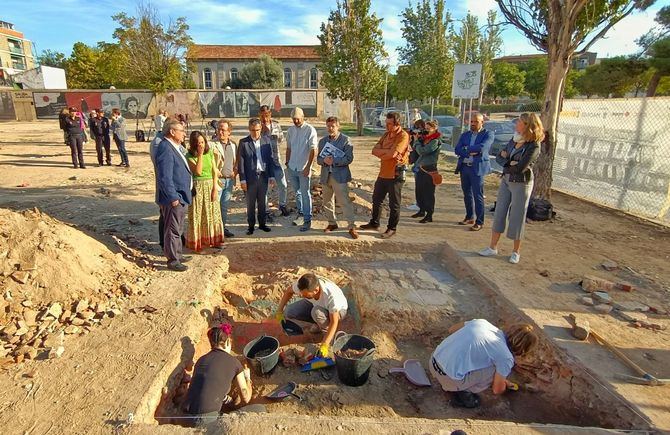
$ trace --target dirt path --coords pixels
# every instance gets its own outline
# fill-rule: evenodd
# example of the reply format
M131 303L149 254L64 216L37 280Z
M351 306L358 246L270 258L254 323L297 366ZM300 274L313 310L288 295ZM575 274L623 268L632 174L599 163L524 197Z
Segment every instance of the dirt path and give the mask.
M670 428L667 387L634 386L614 380L613 373L629 373L611 354L594 344L578 343L570 339L563 316L572 311L588 312L592 325L654 375L669 378L668 332L633 328L612 314L598 314L578 301L584 294L576 284L586 274L631 281L639 288L633 293L611 292L616 301L640 302L665 313L670 309L667 284L670 280L670 230L558 194L554 200L560 216L552 223L530 224L520 265L510 265L503 256L487 260L472 254L487 243L488 230L472 234L454 223L463 217L459 180L448 170L454 162L444 161L445 184L438 189L437 209L434 223L423 226L409 218L410 212L403 209L398 235L387 242L368 231L357 241L350 240L344 231L325 236L319 229L327 225L319 214L309 235L300 234L287 218L277 218L271 233L244 237L244 213L239 190L232 212L234 239L229 239L223 255L195 255L190 272L178 276L165 271L156 240L157 207L153 203L153 174L146 144L128 143L132 168L96 167L90 145L85 154L89 169L71 170L68 149L60 143L56 122L0 123L0 207L18 210L35 207L118 252L112 235L147 255L156 268L148 272L148 295L126 301L123 315L83 336L67 337L64 357L55 360L23 362L0 374L0 391L7 391L0 406L0 424L16 431L99 432L123 424L129 413L137 414L137 422L151 423L164 384L174 387L182 362L203 352L202 331L213 314L241 323L257 324L272 311L282 287L306 268L320 268L319 272L341 280L360 311L350 325L379 343L379 358L369 387L340 394L336 384L305 375L299 379L309 400L308 408L289 402L269 406L273 413L307 413L314 416L467 418L529 422L533 421L593 426L606 421L615 427L640 427L645 418L662 428ZM504 322L510 313L510 302L535 322L567 353L551 357L565 362L577 357L590 371L574 368L575 378L584 385L595 385L594 400L622 407L618 423L608 409L573 416L570 403L556 412L555 396L524 394L500 399L485 397L488 406L474 412L454 410L437 388L418 392L401 379L389 377L384 371L411 356L424 361L452 322L477 316ZM379 163L369 155L371 139L356 139L354 168L357 222L369 220L369 203ZM545 381L533 379L543 391L573 375L548 364L542 370ZM283 367L271 378L257 381L261 394L294 376ZM158 314L129 314L126 310L148 304L159 309ZM619 269L608 273L599 266L606 258L619 264ZM413 203L413 182L405 187L403 204ZM487 204L493 202L495 179L489 176ZM665 324L668 315L647 314L653 322ZM509 241L502 241L502 251L509 254ZM191 299L204 305L183 305ZM581 390L578 399L589 401ZM35 378L24 377L37 369Z

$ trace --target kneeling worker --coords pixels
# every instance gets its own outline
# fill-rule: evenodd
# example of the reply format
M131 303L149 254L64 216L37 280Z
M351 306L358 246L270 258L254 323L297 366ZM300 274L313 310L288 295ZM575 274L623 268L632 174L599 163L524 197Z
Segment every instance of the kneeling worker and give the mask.
M183 406L187 413L196 416L195 425L205 424L215 419L223 412L233 410L236 404L230 394L232 385L234 380L241 397L241 401L248 404L252 396L252 387L249 369L242 366L238 359L230 354L232 346L232 327L228 323L209 329L207 334L212 350L198 359L195 365L194 372L185 402Z
M284 318L306 322L315 323L308 332L315 333L324 332L325 336L320 345L319 354L324 357L328 355L330 346L338 327L340 320L346 316L348 307L347 300L342 291L336 284L329 280L311 273L305 273L298 281L287 288L280 302L275 317L281 322ZM294 302L287 306L284 312L284 308L294 295L300 296L304 299Z
M538 338L530 324L513 324L501 330L484 319L475 319L464 323L456 324L449 329L450 335L437 347L428 363L431 373L440 383L444 391L455 392L453 405L471 408L479 406L480 401L477 393L491 387L494 394L501 394L514 385L507 378L510 374L516 358L525 354L536 346Z

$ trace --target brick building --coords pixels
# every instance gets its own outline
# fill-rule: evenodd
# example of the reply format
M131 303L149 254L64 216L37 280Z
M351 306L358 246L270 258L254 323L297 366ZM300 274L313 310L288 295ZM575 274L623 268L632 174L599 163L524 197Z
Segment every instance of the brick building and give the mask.
M256 61L260 55L265 54L282 62L284 70L284 87L288 89L320 89L320 83L321 74L316 67L320 59L315 46L307 45L300 46L296 45L196 45L191 46L186 58L195 65L194 80L199 89L222 89L228 81L237 77L244 65Z

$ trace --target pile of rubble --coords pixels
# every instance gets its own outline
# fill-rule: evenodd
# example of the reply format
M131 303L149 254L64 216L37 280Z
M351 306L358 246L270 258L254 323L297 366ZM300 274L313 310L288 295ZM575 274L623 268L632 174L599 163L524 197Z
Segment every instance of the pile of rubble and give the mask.
M121 306L128 297L142 293L144 285L149 285L148 271L125 259L122 253L114 253L104 244L73 228L34 209L18 213L0 208L0 289L0 366L30 359L61 356L64 351L63 342L65 335L86 334L97 324L102 324L121 314Z

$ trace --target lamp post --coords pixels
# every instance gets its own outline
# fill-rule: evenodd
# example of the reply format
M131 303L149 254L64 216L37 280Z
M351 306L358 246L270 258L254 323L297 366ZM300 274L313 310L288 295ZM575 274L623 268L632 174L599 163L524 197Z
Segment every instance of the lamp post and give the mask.
M385 111L387 107L387 103L388 83L388 71L390 67L390 58L386 57L385 56L386 64L385 77L384 98L384 109Z

